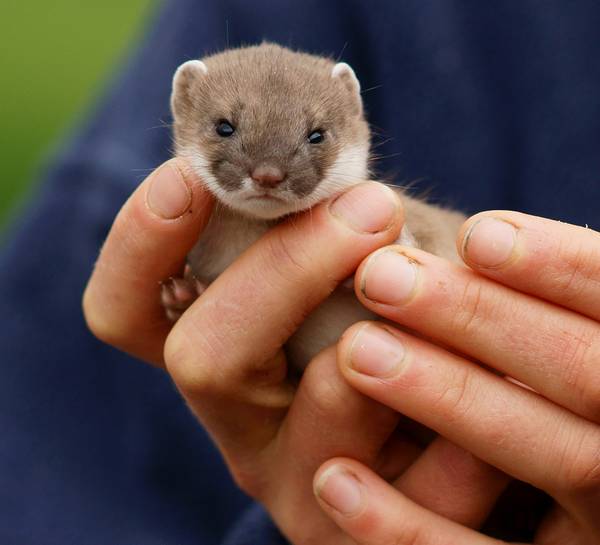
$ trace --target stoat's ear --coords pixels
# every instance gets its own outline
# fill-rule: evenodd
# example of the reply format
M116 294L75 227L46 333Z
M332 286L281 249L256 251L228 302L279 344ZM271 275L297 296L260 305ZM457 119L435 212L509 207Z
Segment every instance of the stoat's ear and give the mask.
M171 101L171 108L175 116L182 112L186 108L191 107L191 90L201 79L205 77L208 72L206 64L199 60L190 60L178 67L173 78Z
M358 108L358 114L362 113L362 100L360 94L360 84L352 68L346 62L340 62L335 64L331 73L331 77L340 81L343 85L352 95Z
M343 62L339 62L333 67L331 75L334 78L339 78L349 91L358 94L360 93L360 84L353 70L347 63Z

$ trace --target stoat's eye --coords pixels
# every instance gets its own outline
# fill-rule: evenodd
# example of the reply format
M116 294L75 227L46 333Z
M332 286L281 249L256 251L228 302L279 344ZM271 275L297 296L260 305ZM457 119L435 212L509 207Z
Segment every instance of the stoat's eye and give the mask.
M311 132L310 132L307 138L309 143L312 144L317 144L322 142L324 138L324 131L320 129L318 129Z
M216 131L218 135L224 137L228 137L232 135L235 131L235 129L231 123L226 120L220 120L216 126Z

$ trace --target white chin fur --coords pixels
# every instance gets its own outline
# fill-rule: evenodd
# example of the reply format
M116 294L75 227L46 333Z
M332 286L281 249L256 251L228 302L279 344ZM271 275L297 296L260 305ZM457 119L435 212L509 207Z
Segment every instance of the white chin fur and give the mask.
M286 199L287 193L278 192L275 199L264 199L256 198L257 192L251 178L245 178L240 189L235 191L227 191L223 197L219 196L223 203L247 216L268 220L272 219L276 219L297 210L295 203Z
M263 219L274 219L310 208L316 204L329 198L358 183L364 182L368 174L368 145L355 145L343 148L323 179L310 195L299 199L290 191L281 192L273 195L283 200L276 200L248 199L256 195L256 191L250 179L244 179L240 189L233 191L223 189L209 170L207 160L197 149L189 148L180 151L180 155L188 159L193 169L217 199L227 206L247 216Z

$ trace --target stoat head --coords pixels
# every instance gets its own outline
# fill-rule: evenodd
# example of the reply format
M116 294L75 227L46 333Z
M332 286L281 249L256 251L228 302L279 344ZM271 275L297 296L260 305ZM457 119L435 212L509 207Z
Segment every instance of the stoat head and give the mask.
M272 219L305 209L366 178L369 147L369 130L364 118L359 82L350 66L321 57L295 52L270 43L257 46L230 50L199 60L188 61L179 67L174 76L171 101L177 154L186 158L209 189L222 203L248 216L266 219Z

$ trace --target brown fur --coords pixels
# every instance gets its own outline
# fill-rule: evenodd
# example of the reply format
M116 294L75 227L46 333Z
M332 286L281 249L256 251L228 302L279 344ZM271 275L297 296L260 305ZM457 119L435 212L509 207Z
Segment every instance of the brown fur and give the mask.
M204 282L211 282L242 252L284 216L309 207L367 178L370 134L364 117L359 85L351 69L329 59L292 51L273 44L262 45L227 51L181 66L174 79L172 105L177 154L187 158L202 180L217 198L218 203L208 225L189 256L189 262L196 277ZM321 349L335 342L344 329L357 320L376 318L357 302L352 291L341 287L310 315L286 345L291 366L301 369ZM464 216L403 195L407 224L399 243L415 245L449 259L458 259L453 241ZM267 164L284 171L287 177L278 187L267 189L255 187L250 176L253 167ZM231 137L218 136L215 129L221 120L228 120L236 129ZM307 135L317 128L325 132L325 141L315 145L307 143ZM255 204L254 193L266 202Z
M335 63L329 59L292 51L273 44L230 50L202 59L209 70L206 75L190 73L178 80L173 94L172 107L175 121L174 130L178 153L193 147L200 147L208 161L208 169L223 189L230 191L239 189L242 182L257 165L266 164L280 168L287 176L284 185L299 197L309 195L324 177L342 148L369 139L368 127L363 117L360 97L346 78L331 78ZM219 120L227 120L236 128L235 134L229 138L220 137L214 130ZM307 135L317 128L325 131L324 141L316 146L307 142Z

